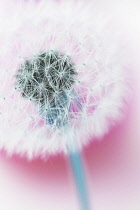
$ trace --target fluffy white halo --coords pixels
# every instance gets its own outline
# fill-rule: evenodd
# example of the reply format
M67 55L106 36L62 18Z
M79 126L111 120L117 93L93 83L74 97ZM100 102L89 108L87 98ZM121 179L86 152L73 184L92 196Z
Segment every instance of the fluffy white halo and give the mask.
M4 148L9 154L14 154L27 155L28 159L39 155L44 158L46 153L67 152L68 148L79 150L92 139L99 138L108 132L110 128L116 124L123 116L124 106L125 101L128 95L128 88L124 70L119 53L118 42L116 38L109 27L108 17L102 16L99 11L94 8L95 6L93 1L78 1L72 0L66 1L64 0L59 2L51 1L44 1L37 5L31 2L27 3L11 3L9 11L4 1L1 1L2 9L0 14L0 18L5 20L1 25L0 44L1 42L0 59L0 79L1 83L0 94L0 148ZM82 109L76 113L74 111L74 117L70 118L69 126L59 129L54 129L43 120L36 105L31 101L27 100L21 96L20 92L15 89L15 76L20 64L27 59L31 59L42 52L50 51L51 50L57 51L69 56L74 64L77 73L76 80L73 87L82 104Z

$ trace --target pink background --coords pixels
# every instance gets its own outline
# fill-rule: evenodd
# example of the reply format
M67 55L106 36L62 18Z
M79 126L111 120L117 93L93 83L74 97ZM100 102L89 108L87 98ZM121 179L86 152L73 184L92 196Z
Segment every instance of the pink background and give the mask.
M139 13L140 9L140 5L138 1L118 1L118 4L113 1L107 1L103 0L98 3L106 12L114 11L114 18L120 26L120 30L124 30L124 35L128 42L128 51L126 56L130 62L130 66L133 73L132 82L133 80L133 95L130 104L128 113L124 121L123 121L99 142L93 142L84 149L83 153L83 157L86 169L87 181L91 202L92 210L140 210L140 127L140 71L140 17ZM54 210L79 210L78 202L72 175L70 169L68 159L62 155L58 155L50 157L44 162L38 159L31 162L17 157L7 158L4 152L1 152L0 157L0 209L5 210Z

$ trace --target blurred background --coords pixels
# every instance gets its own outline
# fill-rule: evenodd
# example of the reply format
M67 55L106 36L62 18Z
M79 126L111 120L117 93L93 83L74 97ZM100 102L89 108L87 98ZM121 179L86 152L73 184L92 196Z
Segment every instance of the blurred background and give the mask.
M95 6L107 13L111 13L115 24L117 23L119 29L124 35L124 39L127 44L127 51L126 56L129 61L129 67L132 71L132 77L133 91L132 98L130 102L129 110L124 120L100 141L96 141L91 143L84 148L82 155L85 166L88 189L92 207L91 210L140 210L140 107L140 24L140 1L138 0L117 1L113 0L100 0L95 2ZM61 154L47 157L45 162L39 159L31 161L14 156L11 159L6 156L5 152L1 151L0 156L0 209L3 210L55 210L79 210L79 206L76 191L75 185L70 167L68 158ZM27 0L24 2L28 4ZM35 2L38 4L39 0Z

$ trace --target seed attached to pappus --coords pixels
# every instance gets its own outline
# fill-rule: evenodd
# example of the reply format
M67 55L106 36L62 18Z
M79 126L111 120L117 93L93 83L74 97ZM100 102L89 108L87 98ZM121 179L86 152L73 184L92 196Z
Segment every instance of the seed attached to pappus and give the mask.
M54 124L57 126L61 126L66 124L68 120L68 113L70 105L70 98L72 86L75 80L76 73L74 64L72 62L69 56L60 54L62 53L51 51L43 53L37 56L30 60L26 60L20 67L16 75L17 82L16 86L20 91L23 97L33 101L39 104L41 114L45 117L48 124Z

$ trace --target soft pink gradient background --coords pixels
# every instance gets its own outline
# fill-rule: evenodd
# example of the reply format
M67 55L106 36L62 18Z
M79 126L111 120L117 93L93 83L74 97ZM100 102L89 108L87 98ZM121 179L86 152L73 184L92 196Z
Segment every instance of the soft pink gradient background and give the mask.
M92 206L91 210L140 210L140 127L139 129L140 121L140 37L140 17L139 13L140 9L140 5L138 1L129 1L115 3L115 1L100 1L99 5L105 10L109 12L114 10L114 20L117 21L120 26L120 30L124 30L124 36L126 37L128 44L128 49L127 56L130 61L129 67L133 70L133 74L132 79L134 92L130 103L129 112L123 122L122 122L107 135L104 137L103 141L97 142L93 142L84 149L83 155L86 171L88 185ZM15 156L11 158L7 158L4 152L1 152L0 159L0 210L47 210L78 210L78 202L72 175L70 169L68 159L62 155L58 155L50 157L49 156L47 161L37 160L30 162L24 159L20 159Z

